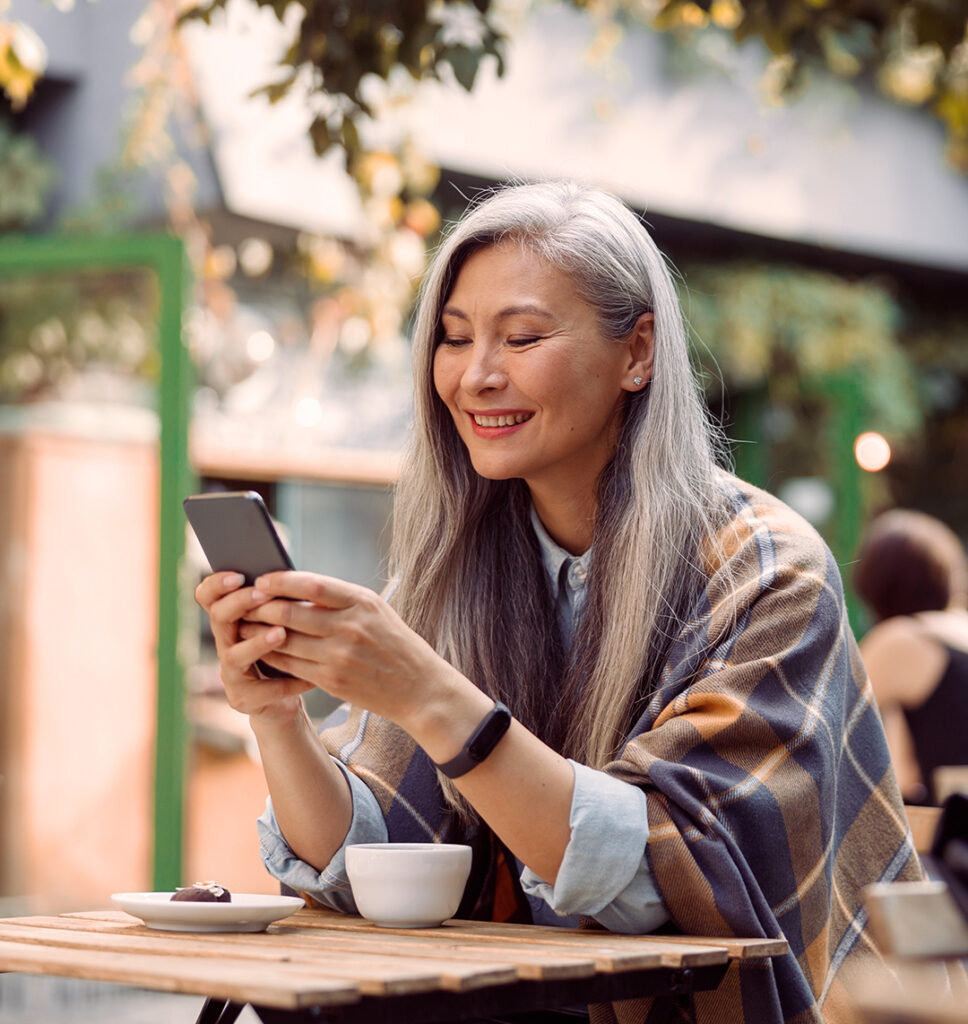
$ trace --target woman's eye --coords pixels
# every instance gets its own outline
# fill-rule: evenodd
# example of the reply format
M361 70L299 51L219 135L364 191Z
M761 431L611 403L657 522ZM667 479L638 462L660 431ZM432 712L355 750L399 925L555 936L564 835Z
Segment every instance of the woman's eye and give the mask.
M470 339L466 338L449 336L445 336L440 339L439 345L443 346L444 345L451 347L458 347L470 344Z
M524 347L535 343L541 340L541 338L537 336L529 336L525 337L513 337L508 339L508 344L517 347Z

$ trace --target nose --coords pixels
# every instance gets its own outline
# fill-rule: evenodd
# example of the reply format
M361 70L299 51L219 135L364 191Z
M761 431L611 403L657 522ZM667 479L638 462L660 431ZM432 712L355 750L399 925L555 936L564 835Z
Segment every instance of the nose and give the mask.
M478 394L491 389L499 390L507 385L507 376L503 356L496 347L479 343L468 346L467 362L461 376L461 388L469 394Z

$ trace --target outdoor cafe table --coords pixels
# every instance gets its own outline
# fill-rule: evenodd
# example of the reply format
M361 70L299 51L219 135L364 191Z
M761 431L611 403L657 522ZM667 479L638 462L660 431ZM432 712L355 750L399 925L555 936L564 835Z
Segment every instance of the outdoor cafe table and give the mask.
M785 940L622 935L601 931L453 920L433 929L381 929L360 918L305 908L261 933L177 933L150 929L124 912L112 910L0 919L0 970L119 983L166 992L206 996L197 1024L229 1024L248 1003L264 1023L306 1021L341 1024L372 1022L428 1024L652 995L665 999L670 1009L696 991L716 987L731 960L780 956L788 950Z

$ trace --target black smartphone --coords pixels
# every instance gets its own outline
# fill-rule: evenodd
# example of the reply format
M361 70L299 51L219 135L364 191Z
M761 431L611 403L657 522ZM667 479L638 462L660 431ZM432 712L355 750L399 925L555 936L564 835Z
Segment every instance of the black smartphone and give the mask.
M213 572L239 572L244 576L246 585L251 586L256 578L266 572L295 568L260 495L252 490L191 495L183 500L183 508ZM281 672L259 661L258 668L264 675L272 677L288 677L288 673Z

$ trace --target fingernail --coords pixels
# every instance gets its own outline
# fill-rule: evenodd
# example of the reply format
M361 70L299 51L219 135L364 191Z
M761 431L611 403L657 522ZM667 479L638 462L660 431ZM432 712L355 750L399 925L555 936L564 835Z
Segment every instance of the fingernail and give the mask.
M285 636L285 630L281 627L275 627L266 633L266 641L270 643L274 644L282 640Z
M240 587L245 581L245 577L239 573L232 573L224 576L222 582L225 587Z
M254 589L251 595L252 601L256 603L264 601L268 599L269 595L258 589Z

